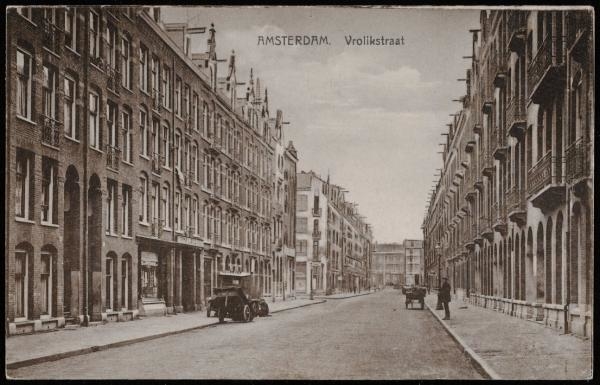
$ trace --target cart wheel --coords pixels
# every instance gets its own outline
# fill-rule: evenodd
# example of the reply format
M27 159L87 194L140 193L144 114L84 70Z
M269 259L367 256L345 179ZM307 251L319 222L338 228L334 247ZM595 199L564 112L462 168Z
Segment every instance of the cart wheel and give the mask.
M219 320L219 323L223 323L224 321L224 310L221 308L220 307L217 311L217 315Z
M251 314L252 312L249 306L248 305L244 305L242 312L242 321L245 322L250 322L252 319Z

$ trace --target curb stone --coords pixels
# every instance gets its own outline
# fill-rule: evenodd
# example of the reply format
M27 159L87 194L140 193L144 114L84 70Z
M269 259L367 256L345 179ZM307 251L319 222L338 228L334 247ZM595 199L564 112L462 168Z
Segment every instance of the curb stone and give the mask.
M11 362L6 364L6 369L16 369L43 363L50 362L72 357L119 347L169 336L173 335L206 328L213 326L219 325L219 321L211 323L200 325L179 330L170 331L152 335L144 336L132 339L119 341L103 345L99 345L58 353L48 355L19 361ZM310 303L288 308L272 311L271 314L293 309L324 303L327 302L324 300L316 302Z
M500 380L501 378L485 361L464 342L460 336L459 336L453 331L450 328L430 306L426 303L428 309L440 323L451 337L461 346L463 350L469 357L476 368L481 372L489 379L496 380Z

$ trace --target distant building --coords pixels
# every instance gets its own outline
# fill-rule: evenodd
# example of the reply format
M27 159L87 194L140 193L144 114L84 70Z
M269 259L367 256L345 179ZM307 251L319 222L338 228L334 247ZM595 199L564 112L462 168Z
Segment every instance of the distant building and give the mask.
M405 266L406 284L412 284L419 285L424 284L424 263L423 240L404 240L403 244L405 256Z
M296 293L331 293L345 291L364 290L370 285L369 272L372 254L372 229L357 212L355 203L347 202L344 197L344 189L324 180L312 171L297 173L296 230Z
M376 244L373 254L373 267L371 273L371 278L372 286L381 287L395 285L399 284L404 286L405 280L406 266L404 245L401 243L383 243L381 244Z

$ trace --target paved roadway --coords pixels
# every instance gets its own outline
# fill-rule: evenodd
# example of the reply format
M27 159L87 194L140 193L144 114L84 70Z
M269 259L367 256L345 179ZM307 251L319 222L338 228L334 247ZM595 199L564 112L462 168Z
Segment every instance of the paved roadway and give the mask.
M98 352L8 371L8 375L13 378L86 379L232 379L419 379L450 378L469 379L481 377L457 345L428 311L406 309L399 291L390 289L370 295L338 300L330 300L325 303L283 312L245 324L232 322L203 329Z

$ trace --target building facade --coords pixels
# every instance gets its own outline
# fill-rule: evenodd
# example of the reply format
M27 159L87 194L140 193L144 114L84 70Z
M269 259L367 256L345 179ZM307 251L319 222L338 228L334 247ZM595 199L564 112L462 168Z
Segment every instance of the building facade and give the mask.
M369 287L373 237L371 228L357 212L355 203L347 202L344 197L344 189L325 180L312 171L297 173L296 232L296 292L306 294L312 293L321 294L329 294L338 292L363 290Z
M239 81L236 75L235 52L225 61L216 57L216 29L191 28L184 24L162 24L158 7L14 7L7 11L6 164L6 211L5 307L10 334L60 327L66 323L133 319L140 313L150 314L199 310L218 283L220 271L250 271L265 296L278 295L286 280L293 283L295 210L284 202L295 202L296 152L291 142L283 151L281 127L269 114L268 98L251 72L245 91L238 95ZM191 53L191 38L198 33L207 34L207 52ZM283 182L276 181L277 156L284 151ZM281 236L284 246L279 256L272 251ZM280 185L284 195L274 195ZM282 201L285 209L276 210ZM289 295L294 285L287 284Z
M451 278L454 295L467 298L471 303L495 309L513 316L537 320L551 327L585 336L592 334L593 292L593 222L594 117L593 15L586 11L531 11L500 10L480 13L480 29L473 30L473 60L466 76L467 90L462 109L451 123L444 152L442 173L431 198L423 226L427 276L432 286L437 286L443 274Z
M405 285L406 264L404 244L400 243L376 243L374 248L373 257L373 267L371 273L371 281L373 286L382 288L386 286Z
M405 272L406 278L405 282L408 284L419 285L425 285L424 276L424 263L423 240L404 240L403 244L405 257Z

